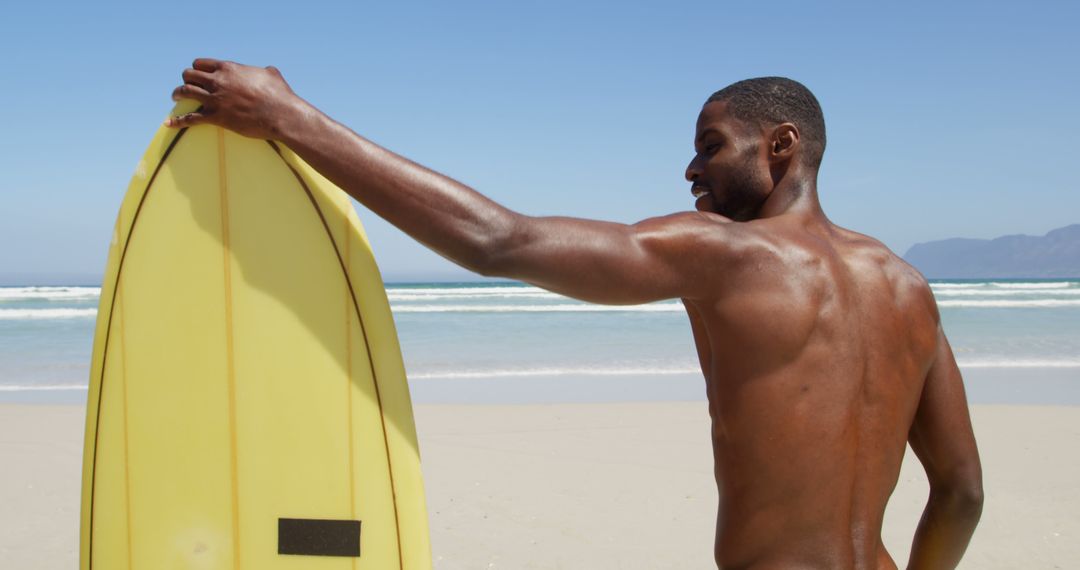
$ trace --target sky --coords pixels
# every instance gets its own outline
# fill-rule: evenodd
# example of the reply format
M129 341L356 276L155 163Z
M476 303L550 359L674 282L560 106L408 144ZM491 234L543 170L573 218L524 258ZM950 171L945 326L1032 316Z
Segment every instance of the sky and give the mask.
M298 94L367 138L465 183L513 209L532 215L568 215L627 222L694 208L684 170L691 157L695 119L706 97L740 78L785 75L808 85L823 105L829 142L818 183L823 208L835 223L879 238L900 255L915 243L951 237L987 238L1016 233L1039 234L1080 220L1080 190L1072 175L1073 135L1080 133L1080 113L1077 109L1080 2L907 2L901 3L769 2L564 2L138 2L19 2L7 7L0 25L0 108L7 111L0 129L0 284L92 283L101 277L114 218L135 165L172 103L168 96L193 58L205 56L279 67ZM462 280L471 276L357 206L386 281Z

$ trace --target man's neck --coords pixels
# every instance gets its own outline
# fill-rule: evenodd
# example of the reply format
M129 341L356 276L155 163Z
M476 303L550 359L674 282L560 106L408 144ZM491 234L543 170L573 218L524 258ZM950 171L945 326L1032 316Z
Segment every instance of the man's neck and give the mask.
M757 219L769 218L783 215L790 216L795 216L811 224L831 225L820 204L818 197L816 183L816 173L802 167L794 167L785 172L781 179L777 181L775 188L764 203L758 213Z

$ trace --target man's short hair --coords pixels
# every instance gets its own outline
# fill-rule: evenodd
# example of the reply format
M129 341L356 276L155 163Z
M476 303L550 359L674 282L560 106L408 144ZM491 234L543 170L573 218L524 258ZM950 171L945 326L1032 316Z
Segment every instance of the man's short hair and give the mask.
M805 150L804 159L807 165L816 168L820 166L826 143L826 134L823 114L819 103L811 91L799 82L783 77L761 77L736 82L713 94L706 103L725 102L729 113L738 119L763 124L793 123L797 128Z

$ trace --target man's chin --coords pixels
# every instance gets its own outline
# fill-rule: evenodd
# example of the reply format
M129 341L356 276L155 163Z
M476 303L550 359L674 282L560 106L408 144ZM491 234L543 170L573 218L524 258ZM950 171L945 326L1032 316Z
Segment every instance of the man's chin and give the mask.
M695 209L698 211L716 213L716 206L712 194L707 194L707 195L697 198L695 202Z

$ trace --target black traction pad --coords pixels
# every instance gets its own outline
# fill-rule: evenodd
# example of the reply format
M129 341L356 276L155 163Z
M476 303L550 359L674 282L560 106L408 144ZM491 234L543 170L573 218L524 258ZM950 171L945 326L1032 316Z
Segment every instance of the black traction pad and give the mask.
M278 525L278 554L289 555L360 557L361 520L329 520L280 518Z

